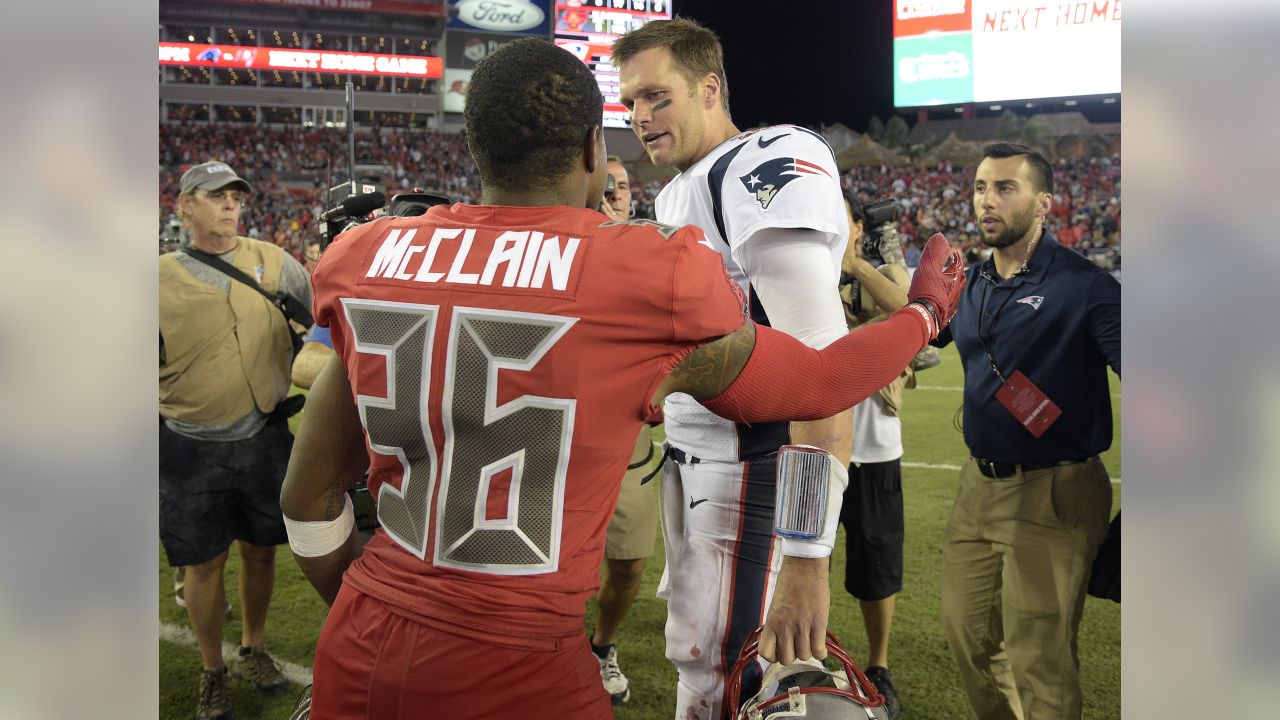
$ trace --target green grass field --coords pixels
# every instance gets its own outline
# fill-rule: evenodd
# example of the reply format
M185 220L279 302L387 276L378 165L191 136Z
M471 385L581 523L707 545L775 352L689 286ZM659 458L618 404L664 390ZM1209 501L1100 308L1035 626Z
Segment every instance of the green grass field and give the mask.
M952 425L961 400L962 370L953 348L945 349L943 364L919 374L920 388L907 393L904 412L904 488L906 509L905 588L898 598L889 656L907 720L950 720L972 716L945 647L938 616L941 537L953 499L958 474L954 469L921 467L915 464L957 466L967 454L961 436ZM673 716L675 672L663 656L664 603L653 596L663 566L660 548L647 567L637 602L621 630L618 644L622 667L632 683L632 701L616 709L619 720L665 719ZM1085 697L1084 718L1103 720L1120 717L1120 607L1112 602L1088 598L1081 630L1080 651ZM277 659L308 668L326 609L299 572L286 547L280 550L276 585L265 641ZM200 659L192 644L160 640L159 717L166 720L193 717ZM831 576L832 602L830 627L857 662L865 662L866 644L856 603L843 591L843 542L838 542ZM232 681L238 719L286 719L298 693L268 699L239 681ZM171 633L189 628L186 613L173 602L172 573L161 550L158 574L161 623ZM232 606L223 637L234 645L239 639L239 601L234 595L237 562L233 551L227 574ZM1103 456L1115 479L1119 477L1119 381L1111 377L1116 431L1115 447ZM1114 509L1120 506L1120 488L1117 484Z

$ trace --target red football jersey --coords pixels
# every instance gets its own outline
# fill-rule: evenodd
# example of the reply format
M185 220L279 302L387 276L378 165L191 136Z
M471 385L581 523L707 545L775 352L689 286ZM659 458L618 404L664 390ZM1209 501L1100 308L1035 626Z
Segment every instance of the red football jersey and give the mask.
M369 488L377 499L380 528L343 581L417 617L434 618L483 635L566 636L581 633L586 600L596 591L607 527L636 435L644 419L656 411L649 399L669 370L698 345L738 329L747 319L744 297L699 229L640 221L612 223L596 211L563 207L459 206L437 206L419 218L383 218L350 231L328 248L313 275L316 321L331 329L333 346L347 369L371 453Z

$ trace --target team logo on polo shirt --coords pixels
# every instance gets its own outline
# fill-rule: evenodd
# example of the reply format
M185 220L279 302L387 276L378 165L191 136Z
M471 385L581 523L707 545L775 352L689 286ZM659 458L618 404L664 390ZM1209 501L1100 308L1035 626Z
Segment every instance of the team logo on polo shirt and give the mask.
M1031 306L1034 309L1038 309L1044 300L1043 296L1027 296L1029 297L1021 298L1015 302Z

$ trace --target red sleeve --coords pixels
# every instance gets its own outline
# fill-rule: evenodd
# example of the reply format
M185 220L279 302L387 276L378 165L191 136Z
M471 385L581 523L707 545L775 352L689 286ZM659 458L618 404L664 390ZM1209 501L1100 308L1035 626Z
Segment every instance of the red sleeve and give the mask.
M747 299L738 284L731 279L720 254L713 250L701 230L693 226L685 226L676 232L671 241L679 243L678 255L672 267L670 320L672 329L672 340L677 344L694 343L701 344L738 330L749 318Z
M882 322L863 326L819 351L811 349L785 334L764 326L756 326L756 343L747 364L737 378L724 392L702 404L723 418L741 422L825 419L854 406L897 378L928 338L927 322L917 312L905 307Z
M672 351L658 368L645 397L651 399L658 387L676 365L698 347L742 328L749 320L749 309L746 297L737 283L732 280L721 256L713 249L701 230L691 225L676 230L666 242L675 244L675 259L670 268L669 291L670 304L667 313ZM640 416L646 418L661 417L661 407L647 400Z

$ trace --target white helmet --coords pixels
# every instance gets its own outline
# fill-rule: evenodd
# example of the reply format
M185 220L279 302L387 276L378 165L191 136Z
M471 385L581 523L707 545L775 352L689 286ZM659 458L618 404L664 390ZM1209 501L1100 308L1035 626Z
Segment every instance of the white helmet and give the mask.
M818 660L800 661L787 665L772 663L763 673L760 691L752 697L740 702L743 671L757 660L760 629L756 629L749 637L728 679L729 703L735 714L735 720L779 720L785 718L803 718L807 720L845 720L860 718L875 720L888 720L885 699L857 665L851 660L834 635L828 632L826 636L828 660L838 661L841 667L832 670Z

